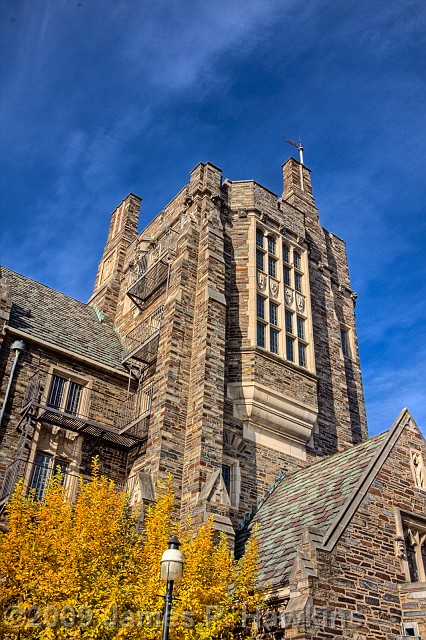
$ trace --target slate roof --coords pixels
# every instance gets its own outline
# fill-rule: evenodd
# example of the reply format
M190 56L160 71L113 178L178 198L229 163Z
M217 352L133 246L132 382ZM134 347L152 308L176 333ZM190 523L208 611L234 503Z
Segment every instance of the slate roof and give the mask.
M260 584L275 587L285 582L292 568L297 549L305 527L319 529L324 533L330 527L366 469L383 446L389 436L389 432L385 432L362 443L287 476L282 480L258 510L248 526L248 530L242 531L237 542L237 549L241 547L254 525L258 523L258 533L260 562L259 579Z
M118 336L112 327L100 321L94 308L41 284L1 266L0 271L0 277L7 279L12 306L8 323L11 327L24 331L34 337L45 341L55 346L61 347L79 355L85 356L102 364L123 371L121 363L121 344Z

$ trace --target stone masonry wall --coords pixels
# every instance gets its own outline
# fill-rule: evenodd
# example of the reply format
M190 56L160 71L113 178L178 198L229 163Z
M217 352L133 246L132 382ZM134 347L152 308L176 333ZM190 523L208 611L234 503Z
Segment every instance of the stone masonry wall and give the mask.
M415 427L407 426L377 476L362 503L331 554L318 552L318 578L312 592L313 606L339 612L339 629L325 626L316 632L315 638L353 637L351 633L357 633L360 640L395 640L401 633L401 622L418 622L421 636L426 633L426 583L408 583L401 561L397 554L396 540L399 534L398 515L399 510L424 520L426 512L426 491L415 487L409 456L411 447L423 451L423 458L426 459L426 447L423 439Z
M3 480L5 469L15 458L22 434L21 411L27 387L30 380L35 374L40 373L41 390L46 394L49 369L53 367L60 372L65 371L89 382L93 391L103 395L112 407L119 407L126 398L128 385L126 376L114 377L100 371L92 369L85 364L48 349L39 347L34 343L26 342L27 350L19 360L11 389L11 393L0 432L0 446L2 455L0 457L0 487ZM101 448L93 440L85 438L84 449L87 453L87 459L81 459L81 471L85 473L90 469L92 457L100 453L101 471L120 482L123 482L126 470L127 458L126 452L114 450L104 444ZM4 372L3 384L7 383L14 354L10 352L10 346L13 341L13 336L6 335L3 339L0 350L0 358ZM26 449L28 455L35 427L37 431L41 425L35 420L31 420L31 427ZM110 420L112 427L112 416ZM4 391L2 387L2 396Z

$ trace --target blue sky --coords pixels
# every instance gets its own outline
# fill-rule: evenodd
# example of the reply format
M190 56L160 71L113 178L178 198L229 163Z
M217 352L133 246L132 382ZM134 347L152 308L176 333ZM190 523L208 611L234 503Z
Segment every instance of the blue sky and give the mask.
M231 179L254 179L281 195L281 165L293 151L282 139L302 137L322 224L347 242L353 288L358 292L357 320L369 424L372 435L389 427L403 406L408 406L421 427L426 428L426 281L424 247L426 240L426 3L422 0L308 0L215 0L214 4L199 0L3 0L0 14L1 146L1 262L10 268L84 301L89 298L107 234L110 212L131 191L143 197L141 228L187 183L189 171L199 162L212 161Z

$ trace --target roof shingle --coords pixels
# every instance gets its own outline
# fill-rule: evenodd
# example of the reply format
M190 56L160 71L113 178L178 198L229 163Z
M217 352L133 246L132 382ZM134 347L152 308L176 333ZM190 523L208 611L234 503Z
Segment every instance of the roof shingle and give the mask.
M121 344L118 336L112 327L100 321L94 308L6 268L0 266L0 276L7 280L12 306L9 321L10 326L25 332L36 338L43 340L55 346L66 349L78 355L84 356L109 367L124 371L121 362Z
M386 441L389 433L385 432L362 443L285 477L261 506L249 524L248 529L241 532L237 547L246 539L254 525L258 524L259 554L260 558L259 582L263 585L277 586L285 581L289 574L305 527L319 529L326 532L355 488L363 473Z

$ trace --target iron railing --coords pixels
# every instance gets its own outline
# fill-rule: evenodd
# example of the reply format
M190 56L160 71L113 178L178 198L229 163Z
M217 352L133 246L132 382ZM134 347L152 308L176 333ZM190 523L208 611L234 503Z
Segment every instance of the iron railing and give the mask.
M131 359L134 359L146 364L149 364L155 360L157 355L159 332L162 319L163 307L161 304L157 309L138 325L122 339L123 345L122 361L124 363Z
M137 262L131 274L126 293L138 306L143 306L143 302L149 298L168 278L169 270L169 266L174 254L178 235L175 230L168 228L158 239L154 241L153 245Z
M103 393L86 386L82 386L77 402L69 403L67 399L68 387L64 386L61 401L51 398L52 382L55 376L49 373L44 381L41 372L36 372L29 381L24 399L24 410L31 408L37 412L37 418L46 423L51 424L92 437L100 438L111 446L124 449L128 449L145 440L147 435L147 420L151 407L152 389L141 389L124 399L118 390Z

